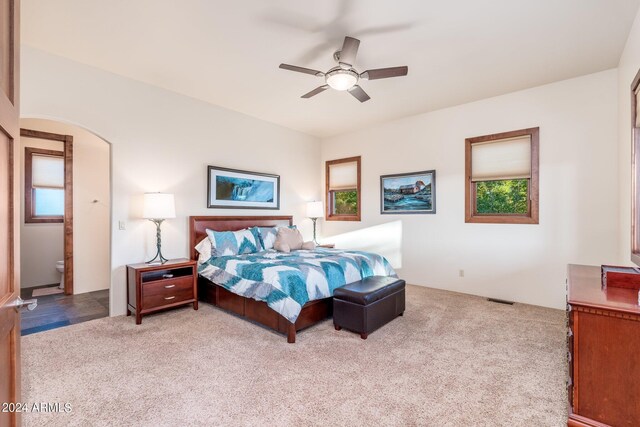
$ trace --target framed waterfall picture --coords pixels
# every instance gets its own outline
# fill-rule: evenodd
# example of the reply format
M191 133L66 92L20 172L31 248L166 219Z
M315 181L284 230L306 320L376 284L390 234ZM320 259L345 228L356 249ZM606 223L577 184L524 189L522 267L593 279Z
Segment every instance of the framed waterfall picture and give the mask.
M436 170L427 171L408 173L389 175L384 175L380 177L381 204L381 214L436 214L436 190L435 186Z
M212 166L208 166L207 207L212 208L255 209L279 209L280 203L280 176L225 168Z

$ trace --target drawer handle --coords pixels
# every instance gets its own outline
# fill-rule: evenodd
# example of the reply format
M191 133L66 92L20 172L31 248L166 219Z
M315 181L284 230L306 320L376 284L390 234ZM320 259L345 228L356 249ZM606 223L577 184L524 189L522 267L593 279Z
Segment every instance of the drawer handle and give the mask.
M164 279L169 279L174 277L174 275L172 274L163 274L162 277Z
M166 284L165 289L169 289L174 287L177 285L173 284L171 285L167 285Z
M175 296L169 296L171 297L166 297L163 299L167 300L171 300L175 298Z

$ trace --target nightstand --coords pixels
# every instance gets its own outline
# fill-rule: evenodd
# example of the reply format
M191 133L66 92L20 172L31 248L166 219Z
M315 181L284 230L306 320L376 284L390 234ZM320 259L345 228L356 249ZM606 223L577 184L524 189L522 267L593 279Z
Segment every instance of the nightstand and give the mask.
M189 304L193 304L194 311L198 309L197 290L197 265L196 261L185 259L170 260L163 264L150 264L144 263L127 265L127 315L136 314L136 324L141 324L142 316L158 311Z
M335 244L333 243L329 243L327 244L318 244L317 247L326 248L335 248Z

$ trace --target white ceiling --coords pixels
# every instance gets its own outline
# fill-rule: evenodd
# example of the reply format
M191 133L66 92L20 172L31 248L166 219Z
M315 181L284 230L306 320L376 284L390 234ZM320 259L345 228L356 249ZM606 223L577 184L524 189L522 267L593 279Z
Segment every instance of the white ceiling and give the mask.
M640 0L315 0L239 0L233 1L203 0L22 0L22 43L124 76L136 79L316 136L326 137L385 121L616 67ZM372 99L362 104L345 92L327 91L307 100L299 96L324 83L322 78L277 69L282 62L326 71L335 64L331 54L340 47L345 34L362 39L355 68L361 70L408 64L409 76L361 83Z

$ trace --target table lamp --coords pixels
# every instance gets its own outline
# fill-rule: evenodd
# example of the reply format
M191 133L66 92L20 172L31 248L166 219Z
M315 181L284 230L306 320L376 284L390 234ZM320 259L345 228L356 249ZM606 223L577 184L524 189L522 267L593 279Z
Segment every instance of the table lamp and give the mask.
M156 236L157 241L156 243L157 251L155 256L149 261L147 261L148 264L155 262L157 258L162 265L168 260L161 254L161 224L166 219L175 218L175 208L174 195L166 193L145 193L144 197L143 218L148 219L157 225Z
M317 219L323 217L324 215L323 205L322 201L311 201L307 203L307 217L313 221L313 239L314 243L318 244L316 237L316 225Z

